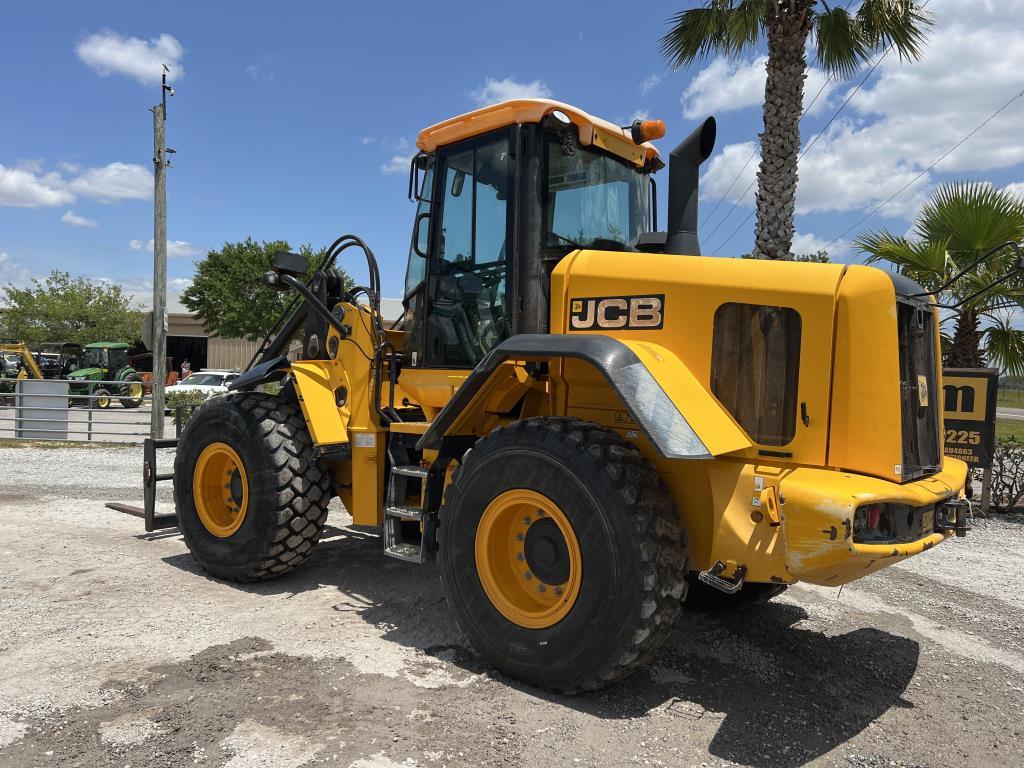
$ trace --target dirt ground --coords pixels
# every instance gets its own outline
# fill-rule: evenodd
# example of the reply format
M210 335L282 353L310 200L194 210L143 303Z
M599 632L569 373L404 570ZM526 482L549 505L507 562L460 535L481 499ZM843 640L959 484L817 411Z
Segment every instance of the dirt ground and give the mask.
M333 511L325 539L300 571L274 582L240 587L208 579L196 566L175 529L146 536L139 520L103 508L106 501L141 503L139 448L0 448L0 766L202 766L238 768L334 765L345 767L536 766L1004 766L1024 764L1024 520L1007 518L979 521L971 535L838 591L798 585L768 605L742 613L715 616L687 611L655 667L595 696L567 697L546 694L489 671L468 647L447 609L434 565L418 566L387 559L374 532L347 528L342 510Z

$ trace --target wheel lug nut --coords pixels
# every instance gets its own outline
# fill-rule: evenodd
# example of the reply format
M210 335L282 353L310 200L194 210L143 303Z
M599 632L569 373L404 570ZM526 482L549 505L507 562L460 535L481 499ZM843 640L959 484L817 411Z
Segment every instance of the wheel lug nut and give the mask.
M554 593L557 595L562 595L563 591L562 587L558 586L554 587Z
M525 536L521 533L517 533L515 536L515 540L518 541L524 541Z
M543 594L546 590L546 585L542 583L537 585L537 591Z
M532 579L533 575L531 571L527 571L525 572L524 573L524 578L528 580Z
M523 517L523 525L528 526L532 523L531 518L527 517Z
M515 558L519 561L521 561L525 560L525 556L524 553L517 553Z

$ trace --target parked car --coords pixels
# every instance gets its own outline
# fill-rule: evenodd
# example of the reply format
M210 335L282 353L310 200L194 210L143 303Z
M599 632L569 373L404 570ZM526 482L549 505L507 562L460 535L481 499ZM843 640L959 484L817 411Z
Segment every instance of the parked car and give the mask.
M196 392L202 393L207 398L228 392L228 384L240 375L237 371L204 370L193 374L173 385L166 387L165 392L169 397L174 394Z

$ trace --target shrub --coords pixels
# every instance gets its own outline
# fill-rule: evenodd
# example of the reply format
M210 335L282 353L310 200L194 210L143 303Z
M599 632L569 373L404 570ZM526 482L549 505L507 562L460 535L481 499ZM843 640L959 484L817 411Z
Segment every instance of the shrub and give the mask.
M1024 444L1014 436L998 438L995 445L992 467L992 506L1001 511L1010 511L1021 507L1024 496Z
M174 413L179 406L182 406L181 418L180 425L183 427L197 407L203 404L208 398L207 394L201 391L186 391L182 392L166 392L166 409Z

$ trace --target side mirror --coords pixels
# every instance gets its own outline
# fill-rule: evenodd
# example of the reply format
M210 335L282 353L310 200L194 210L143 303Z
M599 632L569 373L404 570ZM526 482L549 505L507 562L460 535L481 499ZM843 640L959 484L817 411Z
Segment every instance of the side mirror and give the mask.
M417 256L426 259L428 247L427 240L429 236L429 222L430 212L421 212L416 217L414 223L412 242L412 247ZM426 234L423 233L422 224L423 220L428 220L428 226Z
M452 181L451 190L451 195L454 197L459 197L462 193L465 181L465 173L460 170L455 173Z
M308 261L306 257L300 254L278 251L274 256L272 267L273 271L277 273L290 275L297 278L301 277L305 277L308 271Z

